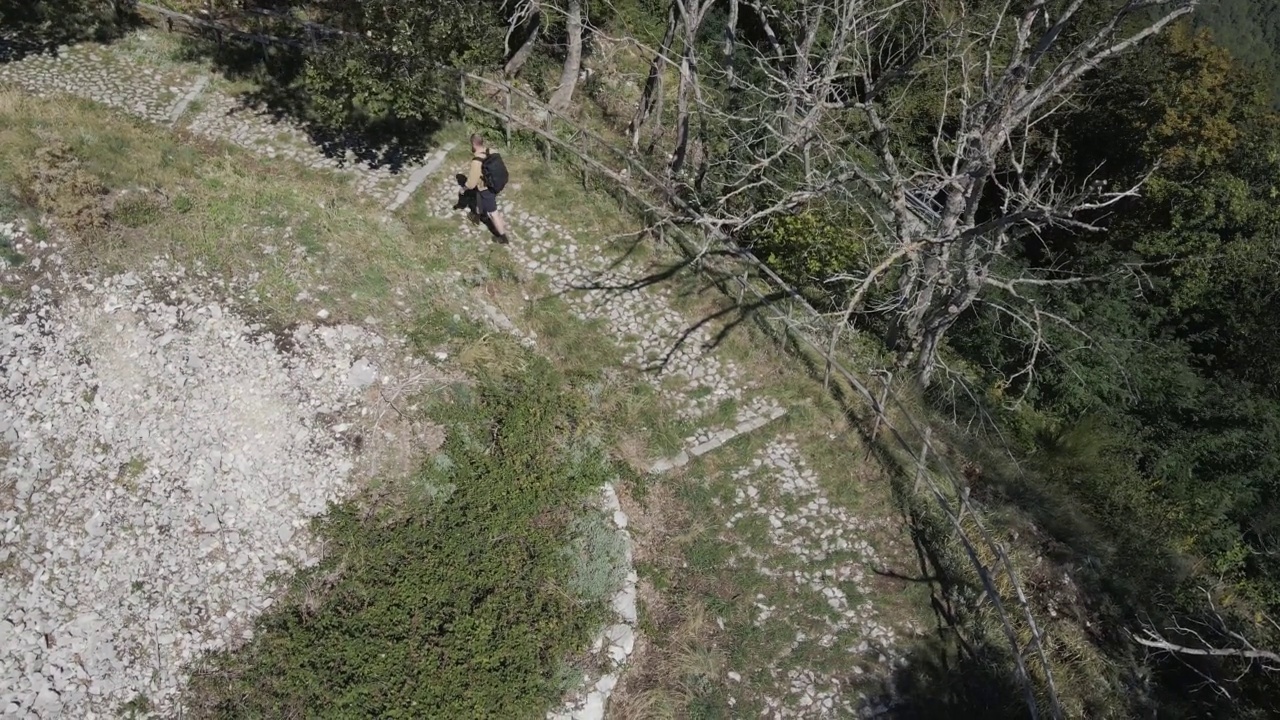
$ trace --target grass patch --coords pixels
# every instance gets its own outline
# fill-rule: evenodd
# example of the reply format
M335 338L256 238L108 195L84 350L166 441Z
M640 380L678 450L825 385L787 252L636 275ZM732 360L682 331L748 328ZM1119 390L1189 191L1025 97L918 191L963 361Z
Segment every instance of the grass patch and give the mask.
M38 148L29 158L16 165L15 177L11 180L22 202L48 215L58 224L82 237L93 238L106 229L111 219L107 203L108 189L97 176L86 170L67 144L55 138L48 144Z
M595 489L617 472L581 423L582 402L545 361L530 360L521 374L485 378L474 390L461 386L430 415L449 429L445 444L402 489L402 502L379 504L374 512L357 502L335 507L318 528L331 547L326 559L297 578L287 598L258 622L255 638L239 652L212 657L192 688L196 718L273 718L316 713L341 717L538 717L559 698L575 675L563 667L563 660L582 650L603 618L603 600L614 589L620 554L598 514L585 504Z
M90 102L62 97L39 99L11 89L0 89L0 183L18 189L23 202L52 217L56 226L97 241L75 244L73 261L84 267L111 272L136 268L140 259L164 255L188 267L201 266L222 277L256 278L254 303L284 324L309 317L320 308L294 301L309 280L332 289L317 294L338 321L385 315L393 301L403 297L417 305L427 298L422 291L426 277L461 259L467 249L454 246L449 224L415 212L388 222L377 205L357 194L347 178L289 163L265 162L243 150L192 143L180 135L125 118Z
M122 704L117 709L117 715L126 720L135 720L147 717L153 709L153 705L149 697L144 694L138 694L129 701Z

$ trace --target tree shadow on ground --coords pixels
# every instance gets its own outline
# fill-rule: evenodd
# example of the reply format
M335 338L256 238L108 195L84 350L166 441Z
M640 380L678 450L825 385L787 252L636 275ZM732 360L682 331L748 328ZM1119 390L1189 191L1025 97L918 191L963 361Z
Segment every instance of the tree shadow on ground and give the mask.
M89 41L104 43L117 39L123 34L142 25L136 16L125 14L90 13L77 16L61 15L46 19L32 0L0 0L0 65L21 61L30 57L43 55L58 56L60 48L76 42Z
M226 78L250 83L254 88L238 94L239 107L270 117L274 122L290 122L304 131L313 145L340 166L358 164L371 169L385 169L395 173L420 162L434 146L434 140L443 123L435 119L408 119L352 113L342 126L320 121L315 110L313 95L304 85L303 76L306 66L306 52L303 48L222 37L207 36L183 38L181 59L209 64Z
M730 248L710 249L698 258L683 258L676 262L651 264L649 271L636 277L611 276L638 252L639 245L647 238L638 235L625 252L589 279L571 284L561 293L595 291L604 293L601 306L626 293L650 289L663 284L686 280L699 270L702 265L720 258L728 258L736 254ZM702 352L713 351L757 312L788 296L786 292L778 291L756 300L739 302L713 311L683 324L670 340L670 344L657 359L643 370L661 373L674 360L676 353L700 331L715 326L714 334L697 349ZM713 282L706 280L702 289L713 287Z
M0 65L24 60L33 56L46 55L57 56L60 43L55 40L25 36L11 29L7 28L0 32Z
M961 649L958 643L939 637L922 639L907 653L904 664L895 670L885 682L882 691L867 704L883 708L880 717L898 720L1026 720L1030 711L1022 701L1024 691L1016 679L1000 671L995 658L985 660L981 653Z

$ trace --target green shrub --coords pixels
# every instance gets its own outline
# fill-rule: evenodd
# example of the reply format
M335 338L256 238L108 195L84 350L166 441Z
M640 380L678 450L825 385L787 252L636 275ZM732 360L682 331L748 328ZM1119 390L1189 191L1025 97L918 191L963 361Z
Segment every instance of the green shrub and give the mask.
M569 586L579 600L589 603L600 603L609 600L622 584L625 578L626 540L611 521L600 513L588 512L575 518L570 525L572 539L565 551L573 563L574 571L569 580Z
M17 29L28 37L65 42L90 38L103 41L116 37L131 23L130 13L124 12L125 4L101 0L9 0L0 2L0 27Z
M331 548L325 560L299 577L289 595L257 623L254 639L239 651L208 657L206 672L196 672L188 707L194 717L227 718L329 717L341 718L538 718L560 698L573 673L564 661L587 645L605 617L599 594L617 560L592 503L599 485L619 472L586 437L580 422L581 403L544 360L531 359L519 376L486 379L476 388L460 387L430 415L447 426L448 438L438 454L427 459L396 502L350 503L335 507L317 526ZM590 554L599 548L609 557L598 561Z
M153 223L161 218L164 207L163 201L154 194L134 191L124 194L118 197L111 209L110 216L113 221L125 227L132 228L144 227Z
M869 230L851 214L811 208L792 215L780 216L763 225L748 238L748 244L760 259L772 269L815 301L825 304L838 300L837 292L842 285L825 282L838 274L854 272L868 267L866 239Z

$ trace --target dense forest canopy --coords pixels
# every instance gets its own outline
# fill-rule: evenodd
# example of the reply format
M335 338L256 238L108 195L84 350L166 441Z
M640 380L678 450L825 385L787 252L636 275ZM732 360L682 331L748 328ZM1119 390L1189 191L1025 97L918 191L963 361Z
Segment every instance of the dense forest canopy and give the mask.
M619 143L648 161L687 224L749 245L818 305L878 342L903 372L913 373L933 407L957 419L984 468L972 491L989 508L1033 519L1042 554L1080 587L1079 620L1108 669L1109 685L1081 690L1097 717L1119 706L1125 716L1265 718L1280 714L1280 673L1260 658L1280 650L1280 119L1280 6L1251 0L1222 0L1199 7L1179 2L896 2L821 0L627 0L599 6L568 0L435 4L381 0L362 3L296 2L294 7L354 35L305 57L298 75L318 114L335 123L360 115L436 116L453 111L451 69L464 68L516 78L560 109L607 124ZM626 118L595 118L579 69L616 70L594 53L596 33L640 39L642 67Z
M1258 71L1256 81L1267 87L1272 105L1280 103L1280 6L1266 0L1216 0L1201 4L1196 17L1196 24L1210 30L1215 42L1229 51L1238 61Z

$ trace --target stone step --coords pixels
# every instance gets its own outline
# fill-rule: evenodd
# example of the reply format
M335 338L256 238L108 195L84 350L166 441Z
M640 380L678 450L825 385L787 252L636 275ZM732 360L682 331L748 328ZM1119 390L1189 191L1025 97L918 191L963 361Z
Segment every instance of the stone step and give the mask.
M740 411L733 422L721 427L705 430L685 440L685 449L673 456L655 461L649 468L649 473L660 474L685 465L693 459L718 448L734 439L764 426L786 414L785 408L775 404L770 400L764 400L759 407L751 406Z
M189 91L185 93L169 114L169 121L171 125L176 124L190 107L191 103L195 101L208 85L209 79L209 75L201 75L193 85Z
M436 172L446 160L447 155L457 144L452 142L446 144L433 154L429 161L412 172L407 181L397 192L395 199L385 208L389 212L393 212L404 205L429 176Z

